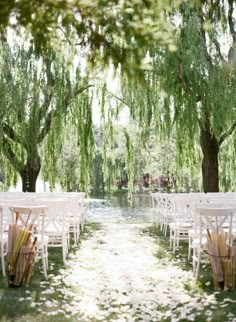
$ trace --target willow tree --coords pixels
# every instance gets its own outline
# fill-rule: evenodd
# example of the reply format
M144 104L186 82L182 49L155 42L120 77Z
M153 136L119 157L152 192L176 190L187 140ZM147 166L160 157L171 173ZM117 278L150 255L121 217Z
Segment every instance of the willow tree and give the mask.
M77 70L73 80L62 59L58 58L52 51L48 51L46 55L41 57L35 56L31 47L27 49L17 47L11 48L4 44L1 48L0 56L1 64L0 93L1 97L0 104L0 109L2 113L0 123L0 147L2 156L6 158L13 169L20 174L22 181L22 190L31 192L35 191L36 181L41 168L41 155L44 142L47 137L54 139L48 139L48 144L52 146L54 142L62 130L68 109L78 99L78 95L87 90L89 86L86 81L82 81Z
M200 145L202 156L202 168L203 188L205 192L214 192L219 191L219 153L227 138L235 133L236 121L236 34L236 27L234 17L236 10L233 1L215 1L214 6L208 2L191 7L186 3L182 4L181 9L174 12L170 18L175 26L177 51L173 52L155 46L147 50L152 71L146 71L145 86L140 87L135 79L127 81L128 85L126 92L133 117L137 119L147 130L153 118L157 132L169 135L174 129L177 139L178 155L183 159L194 157L196 144Z
M167 78L162 74L162 84L167 93L173 96L174 121L176 124L176 130L179 137L179 144L183 146L183 141L192 141L196 138L200 143L202 154L202 166L203 188L205 192L215 192L219 191L219 153L221 147L229 136L233 134L236 126L236 94L235 90L236 84L236 54L235 50L236 42L236 25L233 16L235 12L233 1L225 1L223 5L218 0L214 11L209 5L202 5L195 8L189 8L184 5L181 14L182 20L177 42L179 50L175 55L167 53L163 58L167 74L172 76ZM165 104L171 106L171 101L169 97L165 100ZM220 5L226 6L220 9Z

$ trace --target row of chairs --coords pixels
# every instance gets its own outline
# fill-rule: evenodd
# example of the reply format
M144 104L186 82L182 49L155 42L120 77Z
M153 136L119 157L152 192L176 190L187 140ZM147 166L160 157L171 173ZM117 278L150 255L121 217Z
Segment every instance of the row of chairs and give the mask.
M236 194L205 194L201 193L191 194L176 194L154 193L152 195L154 215L154 220L166 236L169 231L170 241L170 247L174 254L179 247L179 243L183 240L188 241L188 259L192 260L193 270L193 274L196 280L199 276L200 266L202 262L209 258L205 256L205 252L207 243L207 232L218 231L222 228L228 237L236 235L236 222L235 218L236 210ZM233 238L229 239L232 243Z
M31 227L33 236L37 238L36 249L37 259L41 258L45 277L47 278L48 262L48 247L61 247L63 261L65 264L71 244L70 240L72 233L75 245L79 242L80 230L84 228L85 220L85 212L86 208L84 203L85 193L67 194L45 194L23 194L6 194L3 199L0 199L0 249L2 272L4 276L6 275L5 266L5 258L8 253L8 248L9 238L8 231L9 225L15 225L19 224L25 227ZM0 193L0 198L3 196Z

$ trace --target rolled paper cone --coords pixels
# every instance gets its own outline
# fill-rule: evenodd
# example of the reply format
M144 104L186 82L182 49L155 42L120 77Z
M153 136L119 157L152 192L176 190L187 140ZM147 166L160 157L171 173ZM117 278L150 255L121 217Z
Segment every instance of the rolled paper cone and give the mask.
M232 246L231 248L231 252L232 266L232 274L233 278L232 285L233 283L232 287L235 288L236 286L235 282L236 280L236 275L235 277L236 273L236 246Z
M227 258L224 263L224 290L228 290L228 278L229 274L227 262Z
M222 233L220 233L216 236L217 238L217 242L219 251L219 255L222 257L227 256L228 254L228 247L226 243L226 235L223 231Z
M216 255L216 263L219 276L219 282L223 282L224 280L224 274L225 264L223 258L224 260L224 256L227 256L228 252L227 246L226 243L226 237L224 233L220 231L219 231L215 234L214 235L214 247Z
M211 235L209 230L207 227L207 238L209 242L212 242Z
M215 244L211 241L212 242L208 242L208 249L210 256L210 260L212 269L214 284L214 288L217 290L221 289L218 279L219 279L217 266L217 262L215 254Z
M229 286L232 290L234 287L234 281L233 283L234 275L233 267L234 265L234 259L235 257L233 253L233 248L231 245L229 248L229 254L228 259L229 263L230 279L230 284Z
M232 265L233 261L232 260L232 256L229 260L228 258L229 272L229 288L231 288L232 290L233 286L233 274Z
M20 224L17 224L16 227L16 237L18 233L18 231L22 228L24 227Z
M214 263L215 267L218 280L218 282L223 282L224 280L223 272L222 268L222 264L220 258L218 254L217 254L213 256L214 260Z
M28 234L29 231L22 228L20 228L16 237L15 242L13 248L12 255L11 266L12 266L14 270L14 268L16 264L17 257L20 251L21 246L25 244Z
M220 260L223 273L224 283L224 288L225 290L228 289L229 279L229 274L230 276L229 269L229 265L228 261L229 253L229 248L226 243L226 235L224 234L219 234L218 243L218 245Z
M219 253L218 244L218 233L214 232L215 233L211 233L211 242L208 242L209 251L212 258L210 259L212 259L211 264L212 262L212 268L214 280L214 282L216 277L218 284L217 286L215 282L215 288L221 288L222 284L224 281L224 277L222 267L222 265Z
M13 251L13 248L15 241L17 235L19 230L22 226L23 225L15 224L9 224L8 237L8 251L9 255L11 255Z
M29 258L30 258L25 277L25 286L28 287L29 287L29 286L31 279L34 266L35 260L35 251L31 251Z
M32 233L30 230L26 236L26 238L25 245L28 246L29 246L30 242L31 242L30 238L31 238Z
M20 252L18 257L17 260L16 266L15 277L14 285L16 286L20 286L22 282L26 267L28 261L29 253L29 248L25 246L21 246Z
M30 248L28 260L25 271L25 280L27 280L27 275L28 277L31 263L32 261L34 264L35 258L35 254L36 256L35 249L35 245L37 241L37 237L35 237L33 242L31 246L28 248ZM31 273L32 275L32 272Z
M213 275L214 287L216 290L218 287L218 282L215 268L215 264L213 258L213 256L210 256L210 259L212 270Z

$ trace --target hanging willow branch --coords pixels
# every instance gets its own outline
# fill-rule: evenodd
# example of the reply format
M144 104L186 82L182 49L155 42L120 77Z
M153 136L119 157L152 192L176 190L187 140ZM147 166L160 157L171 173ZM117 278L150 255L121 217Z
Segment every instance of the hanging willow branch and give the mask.
M128 189L131 194L133 192L134 178L134 152L133 145L131 141L130 137L127 131L127 130L124 129L124 132L126 140L127 159L128 171Z
M1 150L11 163L15 169L15 171L20 173L23 183L23 189L34 189L35 182L30 181L36 180L41 167L41 149L47 145L47 167L52 169L50 178L52 183L55 178L56 174L53 168L56 161L56 154L61 152L59 146L69 108L77 98L93 86L80 78L78 70L75 78L71 77L67 66L63 58L57 56L50 50L47 55L40 57L34 55L33 48L27 49L15 46L14 50L3 45L0 58L6 63L1 68L1 75L0 86L2 98L0 102L0 109L3 111L2 107L8 105L11 112L5 111L0 130L5 136L2 141L3 145ZM87 102L81 117L82 121L81 125L84 130L84 136L82 144L84 151L81 147L81 159L84 154L84 163L87 167L90 153L89 148L92 144L91 134L87 135L89 131L92 127L90 118L85 115L92 102ZM69 125L76 126L78 123ZM30 187L26 185L30 182Z
M227 131L222 134L218 142L219 142L219 145L221 145L225 140L226 139L233 133L236 127L236 120L229 128Z
M15 153L13 151L11 146L9 142L6 138L5 139L3 136L2 141L3 147L2 145L3 152L7 157L14 169L18 172L20 172L22 169L22 162L17 158Z
M19 136L17 136L17 135L12 127L10 127L7 123L3 123L2 126L2 130L9 138L17 143L21 143L21 140Z

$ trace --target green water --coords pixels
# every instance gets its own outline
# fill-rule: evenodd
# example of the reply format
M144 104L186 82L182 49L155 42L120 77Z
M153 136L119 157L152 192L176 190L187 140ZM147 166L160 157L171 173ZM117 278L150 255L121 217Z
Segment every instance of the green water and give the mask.
M92 198L88 200L88 204L87 217L89 221L100 222L115 222L119 221L140 222L150 222L152 219L152 207L151 198L150 194L141 194L133 195L131 199L128 198L128 194L122 194L118 195L108 195L103 198Z

